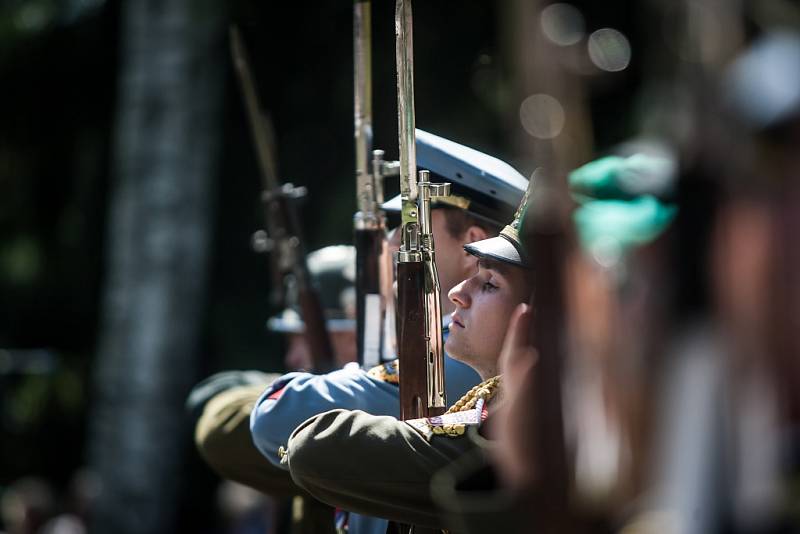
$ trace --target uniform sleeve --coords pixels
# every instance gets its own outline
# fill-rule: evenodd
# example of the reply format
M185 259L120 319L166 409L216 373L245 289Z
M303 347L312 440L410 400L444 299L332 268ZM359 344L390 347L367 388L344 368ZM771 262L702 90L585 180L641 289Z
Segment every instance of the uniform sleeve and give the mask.
M195 443L202 457L213 470L222 477L241 483L271 495L286 496L302 493L293 482L286 471L275 467L267 461L253 445L249 427L250 412L267 384L259 385L235 386L215 395L206 402L201 415L195 426Z
M433 474L467 452L476 449L476 445L464 436L455 438L434 436L429 442L408 425L392 417L370 415L360 411L334 410L317 416L303 423L293 434L288 444L288 463L292 477L297 484L322 501L355 512L427 527L443 528L437 508L431 501L430 482Z
M265 457L276 466L280 466L279 448L286 446L290 435L303 421L318 414L337 408L362 410L377 415L399 415L399 392L398 387L369 376L365 371L357 368L347 368L322 375L303 373L291 373L274 382L257 401L250 420L253 442Z
M488 458L486 449L477 443L475 449L436 473L432 483L432 497L442 511L450 531L465 534L495 532L513 534L533 531L533 524L517 494L501 486L496 473ZM484 444L490 442L480 439Z

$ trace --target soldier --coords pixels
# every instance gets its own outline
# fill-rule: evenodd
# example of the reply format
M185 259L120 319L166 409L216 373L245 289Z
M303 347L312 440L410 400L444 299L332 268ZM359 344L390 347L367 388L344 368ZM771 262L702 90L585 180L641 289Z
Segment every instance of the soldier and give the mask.
M253 417L255 439L264 457L253 446L247 419L257 398L272 381L264 375L236 374L236 379L204 395L204 402L194 402L203 412L196 426L195 439L202 456L221 475L268 493L285 494L300 491L293 487L287 471L274 467L264 456L276 465L281 461L277 450L285 444L295 427L309 417L333 408L359 408L371 413L397 415L399 411L396 366L388 364L369 372L351 368L322 375L291 373L270 385L259 403L259 410ZM496 234L503 220L507 220L527 185L527 180L507 164L497 159L440 137L417 130L417 154L421 166L431 171L433 181L452 181L454 195L444 203L434 204L433 221L438 250L437 263L444 292L474 270L477 259L461 250L463 244ZM449 396L456 399L479 380L478 375L467 366L447 358L446 369ZM399 197L384 204L386 211L399 210ZM364 519L352 518L351 531L359 530L357 523Z
M521 175L500 160L436 136L417 131L417 156L422 167L431 170L433 181L452 180L454 194L433 210L433 227L437 238L438 264L443 292L475 271L477 258L460 250L465 243L482 239L492 234L503 214L508 214L521 197L527 182ZM285 446L292 431L307 418L333 408L362 409L374 414L399 415L396 364L389 363L366 372L358 369L345 369L322 375L290 373L270 385L256 405L252 419L253 442L271 462L280 464L279 449ZM458 398L479 381L478 376L467 366L447 357L445 365L446 381L449 398ZM397 202L393 198L384 206L391 211ZM453 311L451 305L442 312Z
M512 224L506 226L499 236L464 245L464 250L476 259L477 269L448 293L454 310L449 335L444 346L448 354L476 370L483 381L460 398L443 416L398 422L395 417L368 414L358 410L333 410L309 419L296 429L290 439L284 459L296 483L324 502L358 512L428 527L442 527L438 511L430 500L430 480L434 473L478 446L466 433L467 427L478 427L487 415L487 405L497 394L500 382L497 365L506 330L512 315L527 317L530 312L526 303L530 295L528 258L520 243L517 231L519 211Z

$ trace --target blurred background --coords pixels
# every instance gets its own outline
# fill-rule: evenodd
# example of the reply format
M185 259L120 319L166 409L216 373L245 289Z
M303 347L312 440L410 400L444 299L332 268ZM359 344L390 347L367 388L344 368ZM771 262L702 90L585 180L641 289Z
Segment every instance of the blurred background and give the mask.
M191 385L204 376L228 367L283 370L283 340L265 329L266 318L278 311L270 307L267 262L250 247L251 234L261 227L260 180L247 124L228 49L228 25L238 24L249 49L262 102L274 120L281 180L309 187L302 214L307 249L350 242L355 205L353 125L352 2L279 2L192 0L0 0L0 492L3 526L8 532L37 532L38 526L59 515L80 523L88 505L98 499L115 500L142 532L224 532L227 522L216 492L218 481L196 454L182 404ZM546 100L525 100L515 19L523 2L416 2L414 19L416 126L510 161L526 176L536 168L524 139L558 135L558 109ZM674 31L668 2L580 0L543 17L543 32L556 44L577 50L572 70L581 77L590 116L590 145L597 154L645 130L664 126L659 117L677 109L676 101L664 97L662 81L703 60L669 40ZM389 160L397 157L393 1L373 1L374 147L385 149ZM121 494L103 486L93 472L111 469L132 481ZM763 2L775 8L768 18L797 13L790 2Z

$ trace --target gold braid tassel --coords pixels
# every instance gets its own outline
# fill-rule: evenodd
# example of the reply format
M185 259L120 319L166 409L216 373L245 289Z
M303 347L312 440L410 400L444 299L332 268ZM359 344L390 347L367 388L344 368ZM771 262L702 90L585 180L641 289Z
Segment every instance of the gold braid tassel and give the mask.
M446 411L447 414L469 410L475 407L478 400L483 398L486 403L495 396L499 389L501 379L501 375L497 375L482 382L471 389Z
M486 403L497 395L501 381L501 376L498 375L482 382L474 387L448 409L445 415L471 410L476 407L479 399L483 399ZM430 431L436 435L442 435L450 437L456 437L464 434L466 430L466 425L462 422L458 423L435 425L429 425Z

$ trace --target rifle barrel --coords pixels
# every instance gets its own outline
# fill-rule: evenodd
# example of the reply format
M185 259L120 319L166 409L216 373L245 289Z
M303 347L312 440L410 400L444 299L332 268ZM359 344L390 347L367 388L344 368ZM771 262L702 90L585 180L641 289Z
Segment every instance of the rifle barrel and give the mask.
M373 215L377 209L373 180L378 178L372 176L371 170L372 146L372 135L371 36L371 0L354 0L353 24L354 54L354 131L356 155L356 173L358 210L365 216Z
M405 198L413 201L417 198L416 175L415 124L413 62L413 44L412 11L411 0L397 0L395 15L396 47L397 77L399 133L400 158L401 194ZM403 217L407 215L404 210Z
M279 186L278 179L277 159L275 153L275 138L271 120L263 112L255 86L254 78L251 70L249 58L240 33L237 27L233 26L230 29L230 45L232 58L243 97L260 168L264 189L268 191L276 190Z

